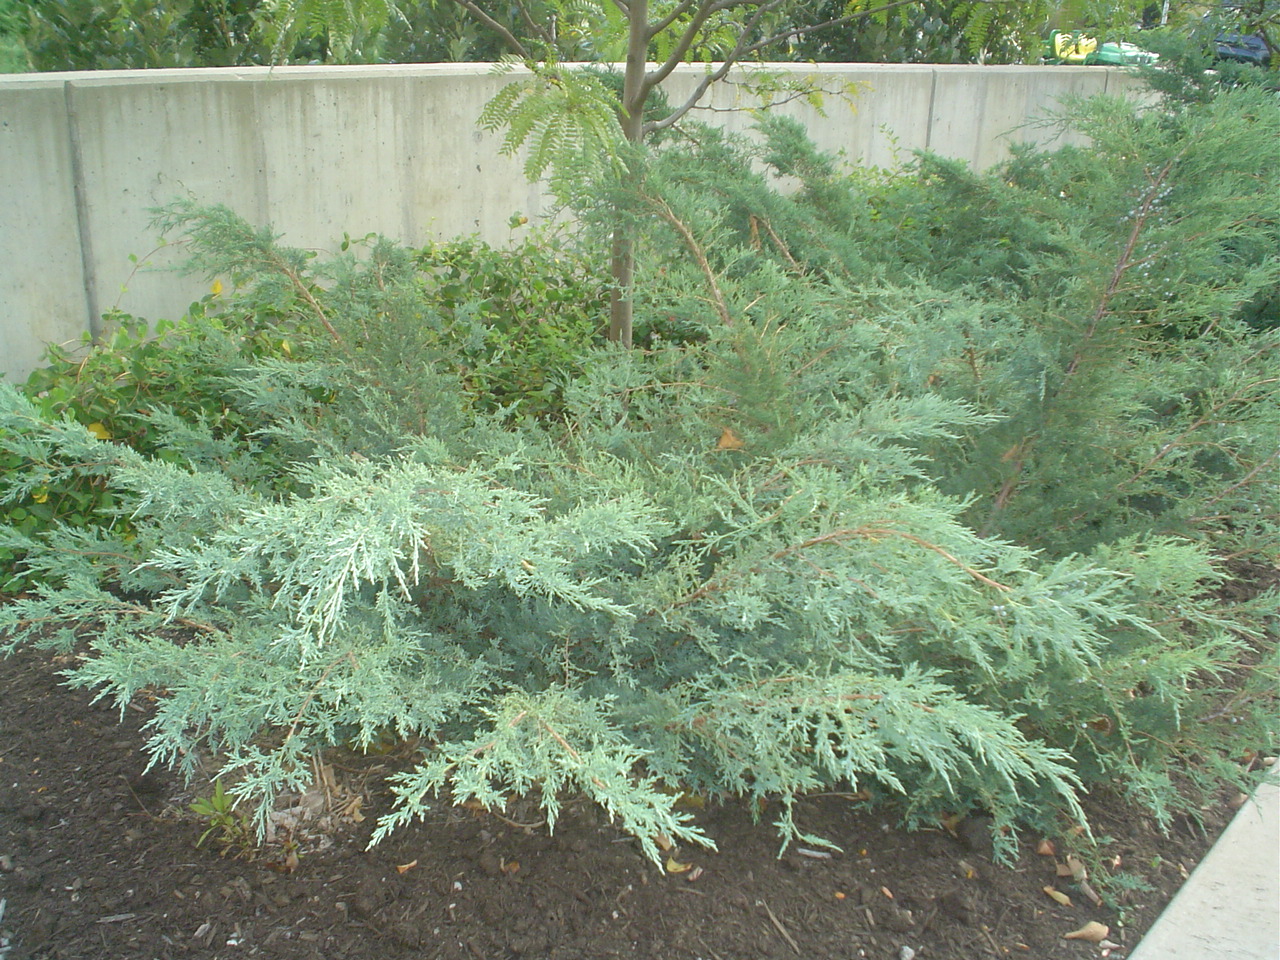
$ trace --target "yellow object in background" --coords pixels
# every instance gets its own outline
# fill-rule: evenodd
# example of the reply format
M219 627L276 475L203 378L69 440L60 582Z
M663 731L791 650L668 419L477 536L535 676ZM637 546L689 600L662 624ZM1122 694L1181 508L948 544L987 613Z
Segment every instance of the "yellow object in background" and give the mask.
M1053 57L1070 63L1084 63L1098 51L1098 41L1094 38L1085 36L1077 32L1067 33L1058 31L1052 35Z

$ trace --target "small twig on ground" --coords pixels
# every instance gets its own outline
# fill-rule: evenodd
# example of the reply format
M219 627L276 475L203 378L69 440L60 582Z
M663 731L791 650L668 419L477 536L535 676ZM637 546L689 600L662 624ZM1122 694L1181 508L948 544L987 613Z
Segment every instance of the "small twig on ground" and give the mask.
M797 943L765 901L761 900L756 902L764 909L772 923L798 956L802 953Z

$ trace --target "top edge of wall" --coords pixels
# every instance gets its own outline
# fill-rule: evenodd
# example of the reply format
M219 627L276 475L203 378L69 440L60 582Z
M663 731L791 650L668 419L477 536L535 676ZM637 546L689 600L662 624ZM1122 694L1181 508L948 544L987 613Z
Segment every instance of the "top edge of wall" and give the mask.
M122 85L141 83L229 82L295 79L352 79L402 77L444 77L484 75L495 72L493 63L440 63L215 67L85 71L7 74L0 75L0 86L41 87L73 83L77 86ZM1093 66L934 64L892 64L868 62L835 62L813 63L779 62L747 62L739 65L739 69L748 70L754 67L776 73L829 74L856 72L915 74L932 72L986 74L1039 72L1044 73L1115 72L1123 68ZM690 63L678 66L677 73L702 73L715 64ZM522 67L514 67L511 72L518 74L528 72Z

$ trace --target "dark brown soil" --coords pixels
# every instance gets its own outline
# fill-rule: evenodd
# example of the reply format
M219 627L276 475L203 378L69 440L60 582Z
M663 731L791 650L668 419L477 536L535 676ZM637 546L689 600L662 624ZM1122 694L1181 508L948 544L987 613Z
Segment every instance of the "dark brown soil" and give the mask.
M392 758L336 760L328 797L347 815L317 813L315 824L330 823L329 836L301 840L295 865L280 846L243 861L195 845L203 826L187 808L196 793L162 771L142 775L144 709L119 711L62 686L50 657L25 652L0 663L0 937L0 958L304 958L488 960L569 960L617 957L720 960L903 958L966 960L985 957L1094 958L1103 950L1062 936L1091 920L1109 924L1118 958L1134 945L1211 842L1202 830L1182 820L1164 837L1147 818L1103 797L1090 799L1094 830L1107 837L1090 879L1110 900L1098 908L1078 886L1055 877L1055 857L1036 854L1032 837L1014 867L995 867L980 820L906 834L839 794L809 798L800 807L804 828L837 842L844 851L825 859L794 851L780 858L768 811L757 826L739 805L696 811L720 851L680 850L674 860L691 866L680 874L658 870L592 806L571 803L554 833L518 822L535 816L513 804L504 817L450 806L367 852L365 847L376 818L389 802L371 765L391 766ZM1232 813L1226 799L1204 815L1213 833ZM1112 869L1150 886L1126 893ZM1043 891L1050 884L1071 897L1073 906L1060 906Z

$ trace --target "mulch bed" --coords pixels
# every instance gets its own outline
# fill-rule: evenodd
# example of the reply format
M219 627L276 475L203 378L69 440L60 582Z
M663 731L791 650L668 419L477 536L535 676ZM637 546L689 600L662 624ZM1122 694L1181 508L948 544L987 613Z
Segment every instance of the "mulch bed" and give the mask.
M719 851L674 851L675 873L658 869L592 805L570 802L553 834L535 824L537 812L514 805L501 816L441 804L430 817L366 851L376 817L390 806L378 776L393 758L353 758L345 771L335 760L334 778L363 799L356 815L336 819L330 836L301 843L295 863L280 847L243 860L220 855L213 845L195 846L204 826L187 808L199 793L162 770L143 774L145 709L120 711L62 686L54 657L25 651L0 662L0 938L0 959L321 958L328 960L568 960L621 957L679 960L766 960L770 958L968 960L985 957L1094 958L1103 953L1095 944L1062 938L1091 920L1108 924L1120 959L1148 927L1233 813L1229 794L1205 813L1203 826L1179 819L1169 835L1114 798L1096 795L1088 801L1094 831L1105 836L1093 882L1121 900L1097 908L1071 880L1055 877L1055 857L1036 854L1033 836L1014 866L993 865L988 835L980 818L907 834L841 794L807 798L798 809L803 829L836 842L844 852L819 858L794 849L780 858L769 810L757 825L740 804L695 811ZM1098 880L1098 863L1127 872L1148 887L1127 892ZM1072 906L1062 906L1043 892L1051 884L1072 898Z

